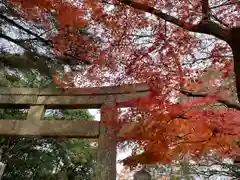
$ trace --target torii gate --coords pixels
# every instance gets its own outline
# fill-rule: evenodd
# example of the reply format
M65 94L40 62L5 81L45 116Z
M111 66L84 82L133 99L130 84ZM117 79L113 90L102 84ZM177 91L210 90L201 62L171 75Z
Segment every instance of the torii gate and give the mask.
M104 119L113 121L117 118L116 107L110 110L104 107L115 107L119 103L134 99L140 98L145 96L149 93L147 85L143 84L137 84L133 85L129 85L109 87L95 88L72 88L67 91L44 89L22 88L0 88L0 108L18 108L29 109L26 120L0 120L0 135L5 136L28 136L51 137L58 138L56 137L75 138L98 138L98 145L97 166L96 170L97 180L116 180L116 136L112 132L111 128L107 128L103 121ZM101 122L94 121L78 120L67 121L57 120L43 120L44 113L46 108L53 109L72 109L79 108L77 109L89 108L101 108ZM124 132L124 127L129 127L126 124L120 132ZM124 133L120 133L118 137L124 136Z

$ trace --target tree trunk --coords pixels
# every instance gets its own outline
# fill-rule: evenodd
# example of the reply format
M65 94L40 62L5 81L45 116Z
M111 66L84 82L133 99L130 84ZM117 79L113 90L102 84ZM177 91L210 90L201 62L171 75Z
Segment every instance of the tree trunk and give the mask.
M239 26L231 29L229 36L230 36L230 40L228 42L232 49L234 60L234 69L236 81L236 87L238 100L240 103L240 26Z

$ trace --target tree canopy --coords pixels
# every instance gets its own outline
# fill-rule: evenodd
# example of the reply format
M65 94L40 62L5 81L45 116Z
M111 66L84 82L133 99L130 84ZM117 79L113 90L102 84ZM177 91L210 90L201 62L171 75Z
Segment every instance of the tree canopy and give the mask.
M42 63L47 60L50 66L57 71L57 61L56 56L74 55L73 67L78 62L87 62L86 73L73 72L65 74L64 79L65 83L56 76L54 76L57 83L65 86L68 79L77 76L77 86L94 85L105 85L131 83L147 83L151 89L151 93L148 97L129 102L138 105L122 116L119 122L132 121L139 121L141 125L128 139L139 139L139 146L144 149L143 153L134 155L126 159L123 163L130 165L159 162L168 163L186 154L196 158L203 156L212 149L217 150L222 156L235 156L240 154L239 142L240 138L239 130L240 126L239 118L240 110L239 100L240 96L240 50L238 45L240 41L240 29L239 24L240 5L238 0L197 0L193 1L187 0L182 1L172 0L104 0L69 1L60 0L12 0L4 1L2 6L3 12L0 17L3 23L0 37L6 41L13 43L25 49L26 55L33 53L36 60ZM6 29L9 27L22 33L27 39L16 37ZM40 66L35 64L34 68L39 69ZM87 31L85 35L83 29Z

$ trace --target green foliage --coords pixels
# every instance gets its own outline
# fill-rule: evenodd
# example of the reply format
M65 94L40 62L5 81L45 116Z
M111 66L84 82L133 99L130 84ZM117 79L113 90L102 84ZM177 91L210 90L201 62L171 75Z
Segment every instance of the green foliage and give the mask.
M40 73L34 70L24 71L8 69L9 68L5 68L0 70L0 87L20 87L37 88L55 87L54 82L53 84L52 78L48 76L44 76L40 75Z

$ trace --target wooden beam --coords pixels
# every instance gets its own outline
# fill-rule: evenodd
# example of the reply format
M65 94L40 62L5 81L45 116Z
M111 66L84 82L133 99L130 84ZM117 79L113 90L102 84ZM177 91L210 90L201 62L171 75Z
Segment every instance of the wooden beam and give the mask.
M42 106L31 106L28 112L27 116L27 120L38 121L39 121L44 118L45 113L45 109L44 105L40 105Z
M46 89L26 88L0 88L0 95L36 95L55 96L70 96L89 95L108 95L121 94L125 94L139 92L145 92L149 90L148 86L145 84L125 84L127 85L115 86L102 87L86 88L70 88L64 91L63 89Z
M116 103L114 98L110 97L103 105L101 108L101 114L100 133L98 146L97 163L97 173L96 171L97 178L95 179L102 180L115 180L116 178L116 157L117 149L116 151L117 142L116 133L113 128L107 127L107 124L102 121L104 120L107 122L112 121L116 121L117 115ZM109 107L113 107L110 110Z
M64 137L69 138L98 138L99 136L99 122L95 121L77 120L42 120L38 121L20 120L0 120L0 135L3 136L29 136L52 137L56 138L60 137L60 138Z
M39 121L19 120L0 120L0 135L5 136L33 136L54 137L58 137L62 136L71 138L72 137L83 138L81 137L88 138L98 138L99 134L100 122L95 121L75 120L43 120ZM137 131L138 131L141 124L137 122L131 122L129 123L125 123L118 133L116 138L121 139L130 138L135 136ZM101 128L107 128L105 123L101 123Z
M11 104L12 105L13 109L15 104L15 108L28 107L26 106L37 105L43 105L47 108L53 109L57 108L71 108L69 109L76 108L100 108L102 104L109 99L112 95L104 95L74 96L68 95L70 96L59 96L33 95L0 95L0 107L5 108L9 108ZM137 92L139 93L120 94L114 95L115 99L116 99L116 103L120 103L140 98L147 96L150 92ZM126 104L122 106L126 107ZM128 107L132 105L127 105Z
M38 96L22 95L0 95L0 104L22 104L31 105L35 105L37 100Z

